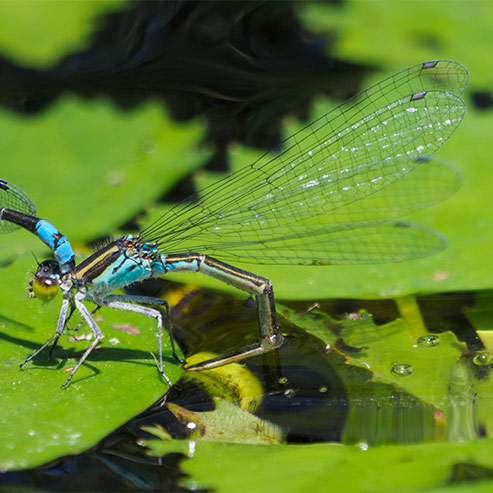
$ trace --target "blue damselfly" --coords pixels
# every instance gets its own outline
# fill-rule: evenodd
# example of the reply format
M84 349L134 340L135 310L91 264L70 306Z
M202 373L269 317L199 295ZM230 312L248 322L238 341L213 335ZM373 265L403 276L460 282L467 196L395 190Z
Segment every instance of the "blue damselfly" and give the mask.
M163 376L162 343L163 316L160 311L149 306L168 306L164 300L144 296L111 294L116 289L171 272L201 272L254 295L257 300L260 336L257 343L186 368L190 370L202 370L251 357L279 347L283 337L277 325L273 289L269 280L223 262L235 262L316 265L395 262L434 254L446 245L440 235L426 229L395 221L400 216L436 204L456 191L461 181L459 174L451 167L430 157L448 139L463 118L465 107L460 96L468 84L468 71L459 64L449 61L433 61L411 67L384 80L326 114L286 140L279 151L266 154L257 161L224 178L202 191L198 197L178 204L137 235L126 235L110 243L79 264L67 238L48 222L37 218L34 204L22 190L4 180L0 180L0 232L7 232L20 226L34 233L51 248L56 260L42 261L30 286L34 296L50 300L59 288L64 296L55 334L20 365L31 360L52 341L54 347L75 309L94 332L94 339L65 381L65 386L104 335L85 304L88 300L96 305L141 313L157 319L159 342L159 369Z

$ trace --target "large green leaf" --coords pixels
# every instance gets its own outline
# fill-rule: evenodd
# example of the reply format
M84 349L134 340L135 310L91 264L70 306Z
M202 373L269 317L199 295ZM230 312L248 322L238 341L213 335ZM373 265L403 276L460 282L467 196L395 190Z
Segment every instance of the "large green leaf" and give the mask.
M200 131L165 127L160 110L149 105L129 113L117 111L104 101L88 103L69 98L61 101L47 114L28 120L17 118L5 112L2 119L4 164L2 174L28 192L38 206L40 215L53 222L75 243L109 234L158 197L189 170L204 162L204 154L190 156L189 147L200 139ZM318 267L240 266L271 279L280 298L307 299L345 296L362 297L388 297L418 292L491 287L491 280L485 267L491 262L487 247L491 242L493 228L484 212L487 208L489 197L483 185L489 178L489 167L481 150L489 137L492 117L480 116L470 109L464 123L439 154L463 170L466 185L455 197L431 209L412 216L411 220L445 234L451 243L448 250L433 257L399 264L371 266ZM363 40L364 36L347 23L348 16L338 17L326 4L305 14L305 19L323 29L335 24L346 33L340 43L340 51L360 50L360 45L351 45L351 39ZM387 2L365 3L352 2L350 6L356 17L366 18L370 9L380 22L390 18L385 6ZM396 71L410 64L440 55L436 49L433 54L423 50L421 54L406 58L401 54L385 62ZM234 169L250 163L261 153L236 147L231 153ZM321 100L313 110L312 119L328 111L334 104ZM404 3L405 8L390 9L407 23L406 8L412 13L411 3ZM198 276L194 282L225 289L220 283ZM218 176L201 175L197 180L198 187L205 186ZM440 26L454 26L453 9L441 22ZM388 69L369 78L366 86L392 72ZM292 123L286 127L285 135L289 135L302 125ZM376 59L379 47L372 42L372 54ZM380 45L380 53L388 52L387 43ZM434 6L437 17L443 9ZM451 47L456 38L446 38ZM471 36L475 35L475 26L471 24ZM160 207L152 217L165 210ZM144 218L141 223L144 227L149 222ZM464 63L472 70L465 58ZM183 276L176 279L191 279Z
M102 310L99 323L105 335L100 346L74 376L70 385L65 388L61 387L75 363L89 343L87 338L81 337L91 334L86 325L77 332L69 331L62 337L50 361L48 348L20 371L19 364L54 333L60 302L57 297L49 306L27 298L27 273L34 263L30 255L24 255L10 267L1 269L0 343L0 398L2 403L0 415L0 434L2 441L0 456L0 470L34 467L64 455L81 452L95 444L109 433L151 405L166 392L168 386L159 373L152 354L157 355L156 322L141 315L111 310ZM181 371L171 354L168 340L165 335L165 372L171 380L176 380ZM75 319L68 325L74 327L80 320Z
M183 485L193 489L209 488L219 492L240 490L244 492L255 491L283 492L312 491L365 492L369 491L390 492L433 491L450 483L450 491L455 491L453 482L458 467L470 465L480 470L484 467L484 475L479 478L487 478L476 486L472 480L467 483L467 491L490 491L493 486L491 478L493 442L490 438L478 442L442 443L402 446L385 446L364 448L334 444L299 445L285 446L243 445L189 441L180 443L163 441L146 441L154 456L172 452L182 452L190 457L181 464L189 477L183 480Z
M93 29L92 22L94 18L105 13L121 9L126 2L119 0L73 0L69 1L47 0L40 1L32 0L13 1L5 0L0 3L0 17L3 21L0 33L0 52L14 59L19 63L46 67L56 62L71 51L85 48L89 35Z
M4 110L0 111L1 135L0 140L3 156L1 177L23 189L36 204L38 215L53 223L75 244L110 234L119 226L131 219L167 191L182 177L202 164L207 156L206 152L194 152L193 147L203 136L203 127L199 124L179 125L169 120L162 108L150 102L132 111L121 111L107 100L85 101L72 97L65 97L58 102L48 111L32 118L18 117ZM22 243L25 237L19 237L18 243Z

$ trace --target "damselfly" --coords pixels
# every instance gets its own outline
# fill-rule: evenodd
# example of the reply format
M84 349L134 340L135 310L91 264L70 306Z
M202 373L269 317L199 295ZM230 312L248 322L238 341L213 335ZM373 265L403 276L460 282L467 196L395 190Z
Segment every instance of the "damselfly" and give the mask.
M400 216L437 203L454 192L460 185L460 176L451 167L429 158L450 136L463 118L465 107L460 95L468 84L468 73L462 65L449 61L434 61L414 66L380 82L312 123L286 140L279 151L270 153L205 189L198 197L178 204L137 235L126 235L110 243L76 266L74 253L66 237L46 221L37 218L34 205L27 195L11 183L0 181L0 233L21 226L34 233L52 249L56 261L42 261L31 284L33 295L49 300L60 288L63 298L55 334L20 365L31 360L51 342L55 346L73 312L77 310L94 333L94 339L65 381L65 386L104 335L84 302L141 313L156 318L159 341L159 369L163 376L162 345L163 316L160 311L149 306L168 306L164 300L143 296L110 294L115 290L136 282L173 272L201 272L254 295L257 301L260 337L255 344L191 366L187 370L202 370L245 359L280 347L283 337L277 325L273 289L270 280L226 264L222 260L256 263L319 265L402 261L435 253L445 246L443 238L433 232L393 220Z

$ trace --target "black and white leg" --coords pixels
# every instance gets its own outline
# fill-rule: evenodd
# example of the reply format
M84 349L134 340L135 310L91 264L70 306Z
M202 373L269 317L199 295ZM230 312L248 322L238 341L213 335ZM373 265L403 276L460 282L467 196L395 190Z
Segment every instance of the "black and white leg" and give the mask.
M152 305L165 307L165 328L169 334L173 355L180 363L184 363L184 360L178 356L174 342L168 304L164 299L134 295L110 295L102 299L97 302L102 306L116 309L129 311L142 314L156 319L157 323L157 327L159 350L159 370L167 382L172 385L168 378L164 373L163 368L162 345L162 339L163 317L159 310L141 305Z
M68 297L64 297L61 308L57 323L56 333L48 339L45 343L36 350L29 356L20 364L20 368L24 367L23 366L34 358L45 348L53 341L53 346L50 355L65 327L67 319L68 319L67 314L70 307L71 309L70 316L73 310L71 307L70 301Z
M238 350L185 367L186 370L203 370L218 367L229 363L236 362L259 355L280 347L284 338L277 325L275 304L272 283L267 279L237 268L202 254L189 254L187 255L169 255L166 260L170 270L186 272L200 272L256 296L259 324L259 339L256 343Z
M94 334L94 339L90 345L86 350L75 366L70 373L69 376L62 386L66 386L70 381L75 373L82 364L96 347L100 340L104 337L99 327L88 310L83 303L84 295L81 293L77 293L74 298L75 306L86 322L92 330Z

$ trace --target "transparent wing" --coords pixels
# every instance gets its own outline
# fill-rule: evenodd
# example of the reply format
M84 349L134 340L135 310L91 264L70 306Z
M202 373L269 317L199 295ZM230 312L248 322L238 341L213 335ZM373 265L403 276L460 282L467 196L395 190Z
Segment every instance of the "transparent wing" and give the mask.
M372 225L363 228L359 228L327 232L323 231L316 231L309 237L303 236L296 238L277 238L268 243L268 248L258 251L258 244L252 243L242 244L238 248L217 249L210 253L228 261L260 264L323 265L366 264L397 262L430 255L441 251L447 244L445 239L436 233L417 226L405 223L393 223L395 224Z
M35 216L36 214L36 209L34 204L28 196L19 188L3 179L0 179L0 208L7 208L30 215ZM7 221L2 221L0 215L0 233L7 233L19 228L20 226Z
M295 264L299 265L322 264L345 264L393 262L430 255L444 248L447 244L441 236L425 229L414 226L404 227L403 223L381 225L403 216L439 203L457 191L462 183L462 177L454 168L443 162L423 158L415 170L398 181L376 193L355 201L326 215L316 216L300 221L294 217L288 231L272 234L272 230L263 231L261 243L258 235L253 235L252 240L247 241L244 234L239 235L238 228L228 224L224 231L219 230L220 242L203 244L204 236L199 235L181 247L180 253L203 252L227 261L237 261L262 264Z
M361 234L374 238L370 243L378 250L379 261L408 258L427 254L422 248L429 243L428 254L437 250L437 242L443 246L443 240L424 230L389 226L377 228L372 226L434 203L454 192L460 179L448 168L448 179L440 179L440 172L448 167L425 159L439 148L455 130L464 115L464 104L458 95L464 90L468 79L467 71L459 64L443 61L424 64L410 68L383 81L342 105L286 140L278 154L268 153L259 160L205 189L198 200L178 204L140 234L144 240L157 242L164 253L183 253L194 251L259 263L306 263L308 258L336 262L373 262L375 255L364 255L364 249L359 248L350 256L346 250L352 242L361 242ZM414 179L383 195L382 191L419 168L427 169L433 184L422 189L414 189L424 180ZM406 247L407 254L385 254L385 250L399 236L403 244L412 239L422 242L414 250ZM429 237L429 242L422 241L424 236Z

